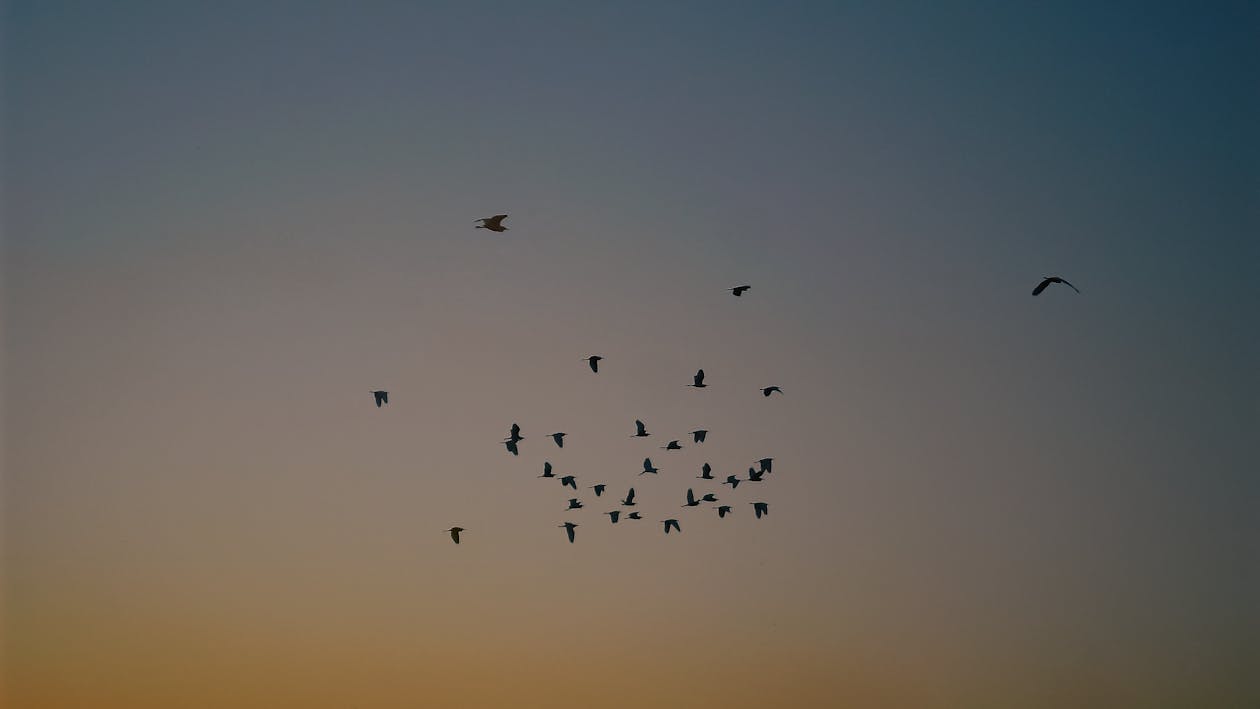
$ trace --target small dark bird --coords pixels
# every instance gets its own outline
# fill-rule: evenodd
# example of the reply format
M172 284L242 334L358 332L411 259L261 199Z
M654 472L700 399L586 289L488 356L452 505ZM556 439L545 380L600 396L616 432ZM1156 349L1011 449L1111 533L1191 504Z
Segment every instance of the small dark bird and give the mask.
M735 297L741 297L745 291L750 290L751 286L749 285L743 285L728 289L732 292Z
M731 506L727 505L723 505L716 508L718 512L720 518L724 518L728 514L730 514L732 510Z
M698 444L699 443L704 443L707 436L708 431L703 429L700 429L690 432L693 438L693 442Z
M679 450L682 448L678 440L672 440L665 446L661 447L662 449L669 450Z
M463 528L456 526L444 531L449 532L451 537L455 544L460 544L459 534L465 530Z
M748 482L762 482L765 474L763 471L758 471L750 467L748 470Z
M665 533L668 534L671 527L672 527L680 533L681 531L678 520L676 519L666 519L668 520L663 520Z
M627 516L628 519L641 520L642 518L640 513L636 511L631 511Z
M776 392L783 395L781 388L777 386L769 386L761 389L763 396L767 397L771 396L771 394Z
M633 506L637 504L634 500L635 496L635 492L634 488L630 488L626 497L622 501L623 506Z
M645 458L643 464L643 471L639 475L650 473L654 474L658 474L659 470L653 466L650 458Z
M762 458L761 460L757 461L757 465L761 465L761 470L758 472L766 473L770 472L770 468L774 463L774 458Z
M706 502L717 502L718 500L713 493L707 493L702 496L701 501Z
M632 437L646 437L651 435L646 431L644 423L640 420L636 419L635 423L636 427L636 432Z
M562 486L568 486L575 490L577 489L575 476L571 475L567 475L560 478Z
M768 514L768 503L762 502L753 502L751 503L754 507L756 518L759 519L764 515Z
M598 373L598 364L604 357L596 355L592 355L584 359L588 362L590 367L593 372Z
M570 498L568 502L568 506L565 510L570 510L581 509L584 505L576 498Z
M557 446L562 448L564 444L564 438L567 434L563 432L556 433L550 434Z
M482 223L475 228L482 228L496 232L502 232L507 230L507 227L502 226L502 221L509 215L501 214L486 218L482 218L474 221Z
M693 490L689 488L686 495L686 503L682 506L687 507L694 507L700 504L694 497Z
M620 514L620 510L616 510L608 512L603 513L610 516L610 520L612 524L618 523Z
M726 481L721 484L727 484L731 485L733 490L737 488L738 484L742 481L734 475L729 475L726 480Z
M520 428L518 424L514 423L511 428L509 438L504 441L507 450L514 455L519 455L518 443L524 438L520 436Z
M520 434L520 428L518 424L514 423L510 430L510 435L508 440L517 441L523 440L523 438Z
M552 465L548 461L544 461L544 470L542 474L537 477L550 478L554 478L555 476L553 472Z
M597 484L590 487L594 490L596 497L600 497L604 491L607 485L601 484Z
M1073 285L1060 277L1054 276L1047 276L1036 286L1032 292L1032 296L1037 296L1051 284L1062 284L1070 287L1079 294L1081 292Z
M710 480L714 479L711 466L707 462L702 465L702 475L697 477L700 479Z
M577 526L580 526L575 523L567 522L562 525L558 526L565 528L567 533L568 539L570 543L574 542L575 533L574 531Z
M704 388L707 386L704 382L705 374L703 369L699 369L693 378L694 383L686 386L697 388Z
M377 407L381 408L383 404L388 404L388 392L383 390L377 390L372 392Z

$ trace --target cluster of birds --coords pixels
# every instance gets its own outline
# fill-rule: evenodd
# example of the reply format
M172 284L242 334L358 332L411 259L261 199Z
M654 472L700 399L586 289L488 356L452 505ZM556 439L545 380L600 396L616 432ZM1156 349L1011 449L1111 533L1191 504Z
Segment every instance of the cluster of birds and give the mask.
M767 457L756 461L758 467L749 467L746 479L729 474L720 484L730 486L733 491L742 483L758 483L764 481L764 476L772 473L773 458ZM683 508L695 508L702 504L720 502L715 493L707 492L696 497L694 488L687 488ZM507 452L514 456L520 455L520 442L524 440L519 424L513 423L508 436L503 442ZM539 478L558 478L562 486L578 491L577 478L573 475L556 476L550 461L544 461L543 471ZM477 228L497 232L509 230L502 224L508 215L501 214L477 220ZM1056 276L1045 276L1032 291L1032 296L1038 296L1052 284L1066 285L1079 294L1080 290L1063 278ZM699 368L687 386L698 389L707 388L704 370ZM630 487L620 502L622 507L632 508L637 505L635 487ZM763 501L748 502L752 506L756 518L760 519L769 513L769 504ZM639 475L657 475L660 471L649 457L645 457ZM605 358L599 355L590 355L583 358L592 372L598 374L600 364ZM660 520L667 535L672 531L682 533L678 518ZM567 521L558 526L564 529L570 544L575 541L577 523ZM689 431L693 444L703 444L709 432L706 428ZM705 462L697 479L708 481L716 480L711 465ZM388 391L376 390L372 392L377 408L388 404ZM636 419L634 438L643 438L651 436L643 421ZM445 530L456 544L460 544L460 534L466 530L462 527L454 526ZM555 432L548 435L558 448L563 448L567 432ZM734 511L731 505L721 504L714 507L719 517L724 519ZM741 297L751 289L752 285L740 285L727 289L736 297ZM604 513L612 524L619 524L623 510L615 509ZM760 389L764 397L784 393L779 386L767 386ZM584 505L579 498L568 498L567 511L584 509ZM678 451L683 447L677 438L660 447L666 451ZM590 486L596 498L603 496L608 485L601 483ZM642 520L640 512L632 509L625 514L627 520Z

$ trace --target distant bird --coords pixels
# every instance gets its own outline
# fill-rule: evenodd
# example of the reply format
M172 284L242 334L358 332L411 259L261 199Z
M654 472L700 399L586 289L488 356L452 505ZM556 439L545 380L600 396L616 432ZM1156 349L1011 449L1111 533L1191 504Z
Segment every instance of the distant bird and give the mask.
M1073 285L1060 277L1054 276L1047 276L1036 286L1032 292L1032 296L1037 296L1051 284L1063 284L1070 287L1079 294L1081 292Z
M514 455L519 455L519 450L517 445L517 441L509 439L504 441L504 445L509 452Z
M717 502L718 500L714 493L707 493L702 496L701 501L706 502Z
M562 486L568 486L575 490L577 489L575 476L571 475L567 475L560 478Z
M761 389L763 396L767 397L771 396L771 394L776 392L782 395L783 393L779 386L771 386L769 387L765 387Z
M449 532L451 537L455 544L460 544L459 534L465 530L461 527L456 526L444 531Z
M653 466L650 458L645 458L643 462L643 471L638 475L648 474L646 473L658 474L659 470Z
M668 520L663 520L665 533L668 534L671 527L672 527L680 533L681 531L678 520L676 519L666 519Z
M596 355L592 355L584 359L588 362L590 367L593 372L598 373L598 364L604 357Z
M507 227L502 226L502 222L508 215L504 214L500 214L487 218L481 218L474 221L482 223L475 228L482 228L496 232L502 232L507 230Z
M666 446L662 446L661 448L667 450L679 450L682 448L678 440L671 440Z
M763 458L757 461L760 467L759 472L768 473L772 472L772 463L774 458L770 457L768 458Z
M555 476L553 472L552 465L548 461L544 461L544 470L542 474L537 477L550 478L554 478Z
M721 505L716 508L718 512L720 518L724 518L726 515L731 513L732 507L728 505Z
M748 482L762 482L765 472L756 470L750 467L748 470Z
M577 526L580 526L575 523L567 522L562 525L558 526L565 528L567 533L568 539L570 543L574 542L575 533L574 531Z
M738 484L742 481L734 475L729 475L726 480L726 481L721 484L727 484L731 485L733 490L737 488Z
M600 497L606 488L606 484L597 484L590 487L594 490L596 497Z
M626 497L622 501L622 505L627 506L633 506L637 504L634 500L635 496L635 492L634 488L630 488Z
M682 506L687 507L693 507L697 506L701 503L694 498L693 490L689 488L686 495L686 503Z
M564 444L564 438L567 434L563 432L556 433L550 434L557 446L562 448Z
M686 386L697 388L704 388L708 385L704 384L705 373L703 369L699 369L693 378L694 383Z
M626 518L636 520L642 520L641 513L637 511L633 511L628 514Z
M519 455L518 442L525 439L520 435L520 428L518 424L514 423L511 428L509 438L504 441L507 450L514 455Z
M603 513L609 516L612 524L618 523L620 514L620 510L615 510L609 512Z
M647 432L644 423L640 420L636 419L635 424L636 428L636 432L632 437L646 437L651 435Z
M768 514L768 503L762 502L753 502L751 503L754 507L756 518L759 519L764 515Z
M732 292L735 297L741 297L745 291L750 290L751 286L749 285L742 285L733 288L727 289Z
M565 510L572 510L581 509L584 505L576 498L570 498L568 501L568 506Z
M372 391L377 408L381 408L383 404L388 404L388 392L383 390Z
M697 477L699 479L711 480L714 479L712 473L712 467L707 462L702 465L702 475Z
M693 438L693 442L698 444L699 443L704 443L707 436L708 431L703 429L700 429L690 432Z
M523 440L523 438L520 434L520 428L518 424L514 423L510 430L509 440L518 441Z

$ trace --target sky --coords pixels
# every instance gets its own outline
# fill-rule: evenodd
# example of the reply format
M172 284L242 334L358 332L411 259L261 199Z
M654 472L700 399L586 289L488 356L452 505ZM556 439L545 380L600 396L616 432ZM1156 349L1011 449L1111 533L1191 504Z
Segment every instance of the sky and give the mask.
M702 2L10 2L3 4L2 541L3 704L14 707L766 707L1204 707L1260 704L1260 530L1257 236L1260 232L1260 13L1254 3ZM734 490L694 479L706 461L723 477L772 455L774 474ZM577 478L586 509L566 513L567 489L538 477L544 461ZM633 484L645 519L612 526L603 515ZM679 507L687 488L715 493L734 515ZM703 426L708 441L669 454L658 447ZM1028 294L1045 275L1062 275L1081 289ZM474 229L475 218L509 213L504 234ZM499 443L516 421L526 437L516 458ZM684 387L703 366L710 388ZM662 534L664 518L679 518L682 534ZM649 454L661 475L636 476ZM631 439L637 417L654 436ZM575 544L556 525L578 522ZM467 528L458 547L442 530ZM604 355L599 375L580 360Z

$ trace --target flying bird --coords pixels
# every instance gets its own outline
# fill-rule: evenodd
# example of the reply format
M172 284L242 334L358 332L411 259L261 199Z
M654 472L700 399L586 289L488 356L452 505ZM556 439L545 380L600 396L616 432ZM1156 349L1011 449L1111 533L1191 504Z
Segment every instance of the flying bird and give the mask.
M704 388L708 385L704 384L705 373L703 369L699 369L693 378L694 383L686 386L697 388Z
M631 437L646 437L651 435L646 431L645 425L642 421L636 419L635 423L636 429L636 433Z
M713 493L707 493L702 496L701 501L704 502L717 502L718 500Z
M751 286L749 285L742 285L733 288L727 289L732 292L735 297L741 297L745 291L750 290Z
M516 441L509 439L504 441L504 444L508 452L509 452L513 455L519 455L519 449Z
M661 448L667 450L679 450L682 448L678 440L671 440L666 446L662 446Z
M718 512L720 518L724 518L726 515L731 513L732 507L728 505L721 505L716 508Z
M577 489L575 476L571 475L567 475L560 478L562 486L568 486L575 490Z
M714 479L711 466L707 462L702 465L702 475L697 477L700 479L710 480Z
M700 504L694 497L693 490L689 488L686 495L686 503L682 506L687 507L694 507Z
M668 534L671 527L672 527L680 533L681 531L678 520L676 519L666 519L668 520L663 520L665 533Z
M594 490L596 497L600 497L606 488L606 484L597 484L590 487Z
M388 404L388 392L383 390L372 391L377 408L381 408L383 404Z
M563 432L556 433L550 434L557 446L562 448L564 444L564 438L567 434Z
M615 510L609 512L603 513L609 516L612 524L618 523L620 514L620 510Z
M455 544L460 544L459 534L465 530L461 527L456 526L444 531L449 532L451 537Z
M584 505L576 498L570 498L568 501L568 506L565 510L572 510L581 509Z
M565 528L567 533L568 539L570 543L574 542L575 533L574 531L577 526L580 526L575 523L567 522L562 525L558 526Z
M650 458L645 458L643 462L643 471L638 475L648 474L646 473L658 474L659 470L653 466Z
M593 372L598 373L598 367L599 363L604 357L596 355L592 355L584 359L589 363L590 368Z
M1074 285L1060 277L1054 276L1047 276L1036 286L1032 292L1032 296L1037 296L1047 288L1050 284L1062 284L1070 287L1079 294L1081 292Z
M770 472L770 468L774 463L774 458L762 458L761 460L757 461L757 465L761 465L761 470L758 472L766 473Z
M759 519L764 515L768 514L768 503L762 502L753 502L751 503L754 507L756 518Z
M758 471L750 467L748 470L748 482L762 482L765 471Z
M520 434L520 428L518 424L514 423L511 428L509 438L504 441L507 450L514 455L519 455L518 442L524 439Z
M780 387L776 386L771 386L769 387L765 387L761 389L764 397L770 397L772 393L778 393L782 395L783 393Z
M622 501L622 505L627 506L633 506L637 504L634 500L635 496L635 492L634 487L630 488L626 497Z
M734 475L729 475L724 483L720 484L727 484L731 485L733 490L737 488L738 484L741 482L743 482Z
M550 478L554 478L555 476L553 472L552 465L548 461L544 461L544 470L542 474L537 477Z
M633 511L628 514L626 518L636 520L642 520L641 513L637 511Z
M474 221L482 223L475 228L481 229L482 228L496 232L502 232L507 230L507 227L502 226L502 222L508 215L504 214L500 214L487 218L482 218Z
M698 444L705 442L707 435L708 431L703 429L699 429L694 431L690 432L693 438L693 442Z

